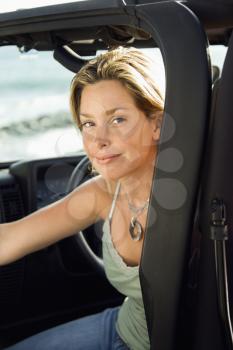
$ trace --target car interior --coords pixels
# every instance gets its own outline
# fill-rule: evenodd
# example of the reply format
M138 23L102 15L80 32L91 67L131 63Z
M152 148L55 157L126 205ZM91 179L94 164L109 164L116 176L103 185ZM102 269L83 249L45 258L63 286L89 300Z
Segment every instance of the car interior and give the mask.
M232 114L233 58L233 0L218 0L206 1L196 0L178 1L168 0L86 0L15 11L0 14L0 55L2 47L15 46L24 54L31 50L52 52L51 60L75 74L89 58L118 45L137 47L143 49L158 48L162 55L166 79L164 116L158 156L149 207L146 232L140 266L140 278L151 346L152 350L174 350L182 348L193 350L224 350L233 349L232 315L233 309L233 241L231 232L233 228L233 153L231 148L233 124ZM0 267L0 349L53 326L121 304L124 297L111 286L104 273L101 248L101 222L85 230L10 264ZM83 151L76 154L34 159L18 159L0 162L0 223L10 222L21 218L61 198L92 176L89 162ZM226 47L226 56L222 67L213 64L209 52L213 45ZM59 186L55 195L51 186Z

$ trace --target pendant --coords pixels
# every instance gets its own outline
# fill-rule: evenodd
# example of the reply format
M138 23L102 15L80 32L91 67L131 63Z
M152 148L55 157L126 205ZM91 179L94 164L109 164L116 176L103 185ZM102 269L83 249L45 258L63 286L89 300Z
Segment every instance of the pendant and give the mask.
M132 217L130 223L129 230L131 238L135 241L139 241L142 237L143 231L142 226L137 220L135 217Z

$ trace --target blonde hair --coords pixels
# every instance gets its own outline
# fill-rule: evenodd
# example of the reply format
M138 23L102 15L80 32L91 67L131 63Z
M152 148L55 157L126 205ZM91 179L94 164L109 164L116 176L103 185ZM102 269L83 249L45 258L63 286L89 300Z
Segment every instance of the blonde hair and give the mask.
M80 129L80 119L79 115L80 111L80 101L82 92L85 86L96 83L102 80L119 80L127 89L134 99L136 106L145 113L148 118L154 118L156 113L156 112L163 111L164 105L164 99L155 81L153 69L153 63L150 58L141 51L134 48L118 47L118 48L111 50L96 57L83 66L73 79L71 85L71 91L70 100L71 110L74 120Z

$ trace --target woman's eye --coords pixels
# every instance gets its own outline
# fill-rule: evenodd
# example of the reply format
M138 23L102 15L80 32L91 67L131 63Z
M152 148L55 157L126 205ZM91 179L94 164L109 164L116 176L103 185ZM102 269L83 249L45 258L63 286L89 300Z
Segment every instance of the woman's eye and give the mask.
M112 122L114 124L120 124L125 121L125 118L123 117L117 117L113 119Z
M90 121L86 121L88 122L83 122L81 125L82 130L84 128L89 128L95 125L94 124L94 123Z

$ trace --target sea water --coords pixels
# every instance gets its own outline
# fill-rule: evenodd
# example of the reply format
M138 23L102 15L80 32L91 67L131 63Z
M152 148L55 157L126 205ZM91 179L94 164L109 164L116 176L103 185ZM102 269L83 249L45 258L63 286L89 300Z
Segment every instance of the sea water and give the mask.
M71 80L74 74L63 67L54 60L51 52L39 52L33 51L22 55L16 47L0 47L0 162L20 159L69 155L77 153L82 147L81 135L73 123L69 107L69 92Z

